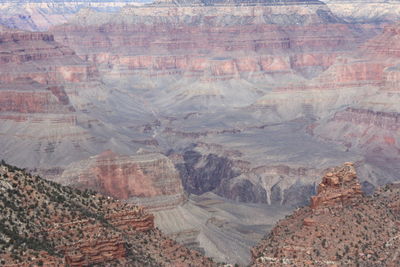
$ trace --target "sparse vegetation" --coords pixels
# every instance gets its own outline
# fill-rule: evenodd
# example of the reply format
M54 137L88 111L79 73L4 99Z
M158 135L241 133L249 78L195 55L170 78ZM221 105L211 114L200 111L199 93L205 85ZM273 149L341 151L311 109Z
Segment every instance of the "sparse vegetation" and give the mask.
M309 207L301 208L285 219L280 221L271 234L267 235L256 249L258 255L255 260L260 259L266 259L265 266L275 266L273 262L287 261L290 266L325 266L328 262L340 266L400 266L400 257L394 256L400 244L400 231L398 223L400 216L400 185L395 184L386 186L377 192L372 197L358 196L345 196L347 200L337 203L331 202L330 206L324 206L320 209L313 210ZM341 188L332 187L333 197L341 194ZM304 224L311 221L312 223Z
M177 263L187 263L193 266L212 266L211 260L195 254L164 236L159 230L153 228L153 218L135 205L121 203L110 198L102 196L90 190L81 191L60 185L29 174L25 170L6 164L3 160L0 169L0 252L1 265L11 263L16 264L28 262L36 266L58 265L66 259L68 264L68 255L76 255L80 253L85 253L85 247L96 246L93 240L108 242L108 246L115 246L115 249L122 249L120 256L114 251L117 256L104 252L104 260L118 267L120 260L141 266L159 266L166 262ZM142 231L137 231L134 222L142 220L142 228L148 221L149 227ZM125 216L120 223L118 216ZM119 242L124 244L123 248L118 247ZM125 222L131 217L132 224ZM85 258L90 259L90 254L86 254Z

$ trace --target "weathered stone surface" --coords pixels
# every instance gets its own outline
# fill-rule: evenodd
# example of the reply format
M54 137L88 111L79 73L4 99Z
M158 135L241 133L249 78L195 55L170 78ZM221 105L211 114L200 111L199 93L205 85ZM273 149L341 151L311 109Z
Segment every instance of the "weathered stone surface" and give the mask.
M252 266L282 266L282 264L297 266L339 266L358 263L362 265L380 265L395 266L400 263L399 257L393 256L399 244L398 203L399 186L395 185L386 186L377 191L372 197L366 197L362 195L352 163L344 163L346 165L328 170L321 182L317 196L313 197L311 206L298 209L291 215L280 221L271 232L259 245L252 250L253 259Z
M99 155L90 158L86 160L71 164L57 180L64 184L83 189L93 189L104 194L118 199L125 200L140 198L146 206L153 208L158 208L172 206L182 203L185 198L179 174L170 160L165 156L155 153L126 156L119 155L111 151L106 151ZM152 203L151 198L155 199L160 198L158 202ZM146 204L145 202L147 198L150 202ZM165 203L161 200L165 197Z
M358 199L362 194L361 186L357 179L355 169L352 163L346 163L345 166L338 168L326 173L318 187L318 191L316 196L311 196L311 209L321 209L325 207L333 207L337 205L346 205L350 202Z

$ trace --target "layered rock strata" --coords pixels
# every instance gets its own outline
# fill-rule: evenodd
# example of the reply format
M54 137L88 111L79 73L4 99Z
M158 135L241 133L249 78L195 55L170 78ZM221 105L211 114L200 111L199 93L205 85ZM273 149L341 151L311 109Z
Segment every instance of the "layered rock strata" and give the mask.
M289 1L274 5L236 5L229 3L207 6L200 5L156 4L140 7L127 7L121 10L118 17L111 14L101 14L90 11L82 11L67 24L55 27L51 31L56 35L56 40L74 49L81 57L97 64L106 82L124 88L128 91L138 93L157 105L156 109L169 114L202 110L217 109L222 106L231 107L244 107L253 104L262 96L274 88L286 86L298 88L298 84L291 83L305 82L330 67L337 58L351 52L362 42L375 34L376 28L362 25L351 27L337 19L322 2L293 3ZM263 106L275 105L261 102L256 103ZM144 88L155 90L152 92L143 92ZM162 98L155 92L162 92ZM267 94L265 98L272 99Z
M357 56L350 63L358 62L365 65L365 69L368 70L365 77L373 77L378 82L375 86L373 93L349 107L342 108L323 120L317 123L313 131L314 134L327 140L332 140L343 144L348 150L359 151L368 157L371 162L376 162L383 166L385 162L379 163L381 157L383 158L393 166L397 166L397 161L399 154L399 131L398 122L399 112L398 103L400 95L398 92L398 73L399 47L398 43L399 35L399 29L398 25L386 26L383 33L372 39L362 46ZM381 179L380 184L383 184L385 179ZM369 82L365 86L372 86Z
M183 203L185 198L179 174L170 160L161 154L155 153L126 156L119 155L111 151L107 151L99 155L94 156L86 160L71 164L57 180L64 184L83 189L92 189L115 198L127 201L137 201L151 209L161 209L175 206Z

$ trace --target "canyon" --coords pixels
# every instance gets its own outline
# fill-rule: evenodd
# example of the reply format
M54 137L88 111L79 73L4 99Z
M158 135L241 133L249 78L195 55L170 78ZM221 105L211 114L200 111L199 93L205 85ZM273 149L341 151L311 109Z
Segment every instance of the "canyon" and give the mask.
M399 86L397 5L384 2L367 3L361 7L358 3L333 1L249 1L222 2L216 1L160 1L146 4L120 1L88 2L10 2L0 6L0 43L0 158L61 184L84 190L89 189L130 204L139 204L154 215L155 225L178 242L222 262L248 264L252 261L250 250L277 221L296 208L326 201L309 199L320 191L319 180L327 168L352 160L360 179L356 192L373 193L375 188L399 180ZM373 8L386 11L379 15L373 12ZM116 245L115 254L122 253Z

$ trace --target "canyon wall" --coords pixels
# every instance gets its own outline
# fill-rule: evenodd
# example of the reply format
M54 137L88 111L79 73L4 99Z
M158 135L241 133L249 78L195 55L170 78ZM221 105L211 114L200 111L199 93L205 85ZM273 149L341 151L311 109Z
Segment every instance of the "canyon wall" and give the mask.
M110 151L106 151L101 154L79 162L70 164L58 179L60 183L82 189L92 189L109 196L122 200L141 204L152 210L165 209L174 207L183 203L185 198L179 174L170 160L161 154L151 153L149 154L126 156L119 155Z
M0 117L2 124L0 131L3 137L1 143L5 149L0 153L2 158L6 158L11 162L46 173L51 177L60 172L56 168L64 167L77 159L83 159L111 148L119 152L127 152L140 146L128 140L123 145L120 138L116 141L110 141L111 136L120 135L104 122L102 115L109 104L108 97L110 90L102 82L96 67L92 63L82 60L73 50L56 42L52 34L40 32L30 32L1 28L0 33ZM14 153L18 148L25 147L26 153ZM143 116L144 120L148 120L149 116ZM97 112L101 108L103 112Z
M314 134L324 139L338 142L342 144L350 150L362 151L371 162L377 162L377 165L388 167L390 164L392 169L398 168L397 162L399 155L399 132L398 121L399 113L398 100L399 100L397 67L399 58L398 48L398 43L399 33L397 24L396 26L387 26L382 33L369 41L361 47L357 56L353 60L353 62L361 62L368 67L370 74L367 76L377 75L375 79L378 83L376 92L361 100L356 105L340 109L327 118L317 123ZM384 184L388 179L381 179L380 184ZM364 86L370 86L369 82ZM393 174L396 178L399 176Z
M71 19L68 24L56 26L51 29L55 36L56 40L74 49L79 56L99 66L105 82L136 94L144 95L147 101L155 104L155 110L172 115L177 112L197 112L222 107L245 107L257 103L263 106L272 106L258 99L264 96L269 99L274 99L269 93L272 89L284 87L299 89L299 82L306 82L331 66L338 57L351 53L357 46L380 30L380 25L355 25L351 27L333 15L325 5L319 2L307 4L266 5L239 5L228 4L207 6L189 5L179 6L171 4L136 7L124 7L116 17L112 14L83 10ZM292 119L304 103L313 105L319 100L311 99L306 103L304 99L291 113L285 111L282 103L277 104L280 116L286 119ZM341 103L331 103L325 98L320 105L337 106ZM279 89L279 96L286 97L285 90ZM318 98L319 94L309 90L309 95ZM144 86L152 91L143 93ZM253 105L256 109L263 110L257 105ZM332 91L334 96L342 94ZM347 98L351 98L355 93L351 93Z

